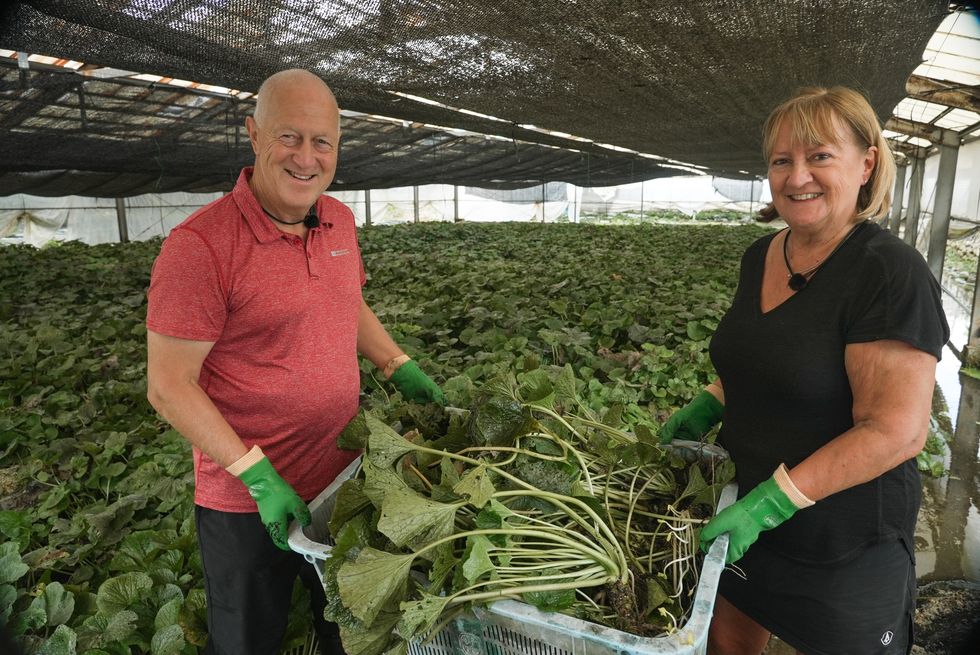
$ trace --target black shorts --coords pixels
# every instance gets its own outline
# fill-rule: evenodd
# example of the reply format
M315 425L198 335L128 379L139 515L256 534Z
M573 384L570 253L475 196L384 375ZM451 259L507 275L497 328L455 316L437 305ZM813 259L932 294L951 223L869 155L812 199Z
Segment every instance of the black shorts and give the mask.
M280 643L286 630L293 587L298 575L310 594L310 603L314 628L320 640L321 653L328 655L342 655L337 626L324 620L325 597L323 588L315 569L296 552L280 550L270 538L256 513L228 513L196 506L196 520L207 600L208 642L205 655L274 655L280 651Z
M806 655L894 655L910 653L913 641L913 622L916 582L913 556L901 541L891 541L868 548L854 559L841 565L812 566L799 563L781 556L758 544L750 548L742 559L734 564L746 574L744 580L729 568L723 571L718 593L744 613L788 644Z

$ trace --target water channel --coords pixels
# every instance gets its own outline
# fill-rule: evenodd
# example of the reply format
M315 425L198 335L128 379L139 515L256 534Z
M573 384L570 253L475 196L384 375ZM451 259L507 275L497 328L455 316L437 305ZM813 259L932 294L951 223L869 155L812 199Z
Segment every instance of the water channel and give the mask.
M916 531L917 575L921 583L943 580L966 580L980 583L980 433L980 380L961 373L959 359L947 345L937 369L937 383L947 402L954 432L947 464L948 474L938 479L924 476L924 496ZM944 292L944 306L951 331L951 343L961 351L969 334L972 291L953 286L950 293Z

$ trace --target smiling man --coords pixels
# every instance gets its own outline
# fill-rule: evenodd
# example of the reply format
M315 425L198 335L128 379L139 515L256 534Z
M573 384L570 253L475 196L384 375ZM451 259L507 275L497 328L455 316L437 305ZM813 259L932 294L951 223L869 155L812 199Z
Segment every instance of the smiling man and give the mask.
M208 602L209 654L276 654L286 627L291 593L297 574L310 591L313 616L323 653L341 653L336 627L323 621L324 593L313 567L287 548L286 531L290 518L309 524L308 502L337 476L357 454L336 448L338 434L357 411L360 388L358 352L371 360L408 400L445 402L441 391L394 342L360 295L365 279L352 212L340 202L323 195L335 175L340 137L339 110L332 92L321 79L304 70L286 70L269 77L260 87L254 115L245 121L255 158L254 167L244 168L232 192L194 213L169 234L153 267L148 302L148 397L151 403L194 447L196 519Z

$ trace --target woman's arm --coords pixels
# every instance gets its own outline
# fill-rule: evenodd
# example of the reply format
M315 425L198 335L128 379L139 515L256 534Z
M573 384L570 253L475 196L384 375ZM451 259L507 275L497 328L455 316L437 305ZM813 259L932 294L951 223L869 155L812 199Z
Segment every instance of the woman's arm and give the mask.
M935 382L936 357L895 339L846 345L845 364L853 396L853 427L828 443L790 470L790 477L797 488L810 499L816 501L843 490L871 480L918 454L924 444L927 434Z

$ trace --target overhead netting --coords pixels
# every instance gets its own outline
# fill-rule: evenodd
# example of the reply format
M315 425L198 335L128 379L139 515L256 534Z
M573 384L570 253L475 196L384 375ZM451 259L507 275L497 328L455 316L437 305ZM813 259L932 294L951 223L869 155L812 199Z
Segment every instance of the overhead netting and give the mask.
M215 0L40 0L9 4L2 12L0 47L254 92L267 75L290 66L311 69L331 84L343 109L401 120L387 121L359 115L346 115L337 189L377 188L434 182L512 188L550 180L599 187L688 172L675 164L691 164L715 175L746 178L762 173L759 129L769 109L801 85L849 84L865 92L883 118L903 96L905 80L950 5L941 0L769 0L553 1ZM0 68L0 193L121 195L172 190L202 191L227 188L252 154L241 126L250 102L119 78L99 79L38 66L23 71L11 57ZM621 153L564 135L631 149Z

